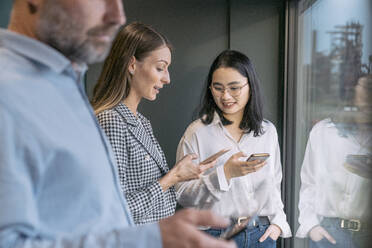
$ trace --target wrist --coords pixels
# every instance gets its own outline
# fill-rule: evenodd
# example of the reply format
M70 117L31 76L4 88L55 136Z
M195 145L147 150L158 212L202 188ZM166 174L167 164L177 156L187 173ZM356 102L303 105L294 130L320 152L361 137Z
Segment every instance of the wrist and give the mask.
M182 181L180 176L178 172L177 165L175 165L172 169L168 171L168 173L164 176L168 179L170 186L172 186Z
M171 169L168 173L161 178L160 177L159 181L158 181L163 191L165 191L167 190L175 184L177 183L174 179L174 175Z
M271 223L272 226L276 227L279 232L279 236L280 235L282 234L282 230L279 225Z

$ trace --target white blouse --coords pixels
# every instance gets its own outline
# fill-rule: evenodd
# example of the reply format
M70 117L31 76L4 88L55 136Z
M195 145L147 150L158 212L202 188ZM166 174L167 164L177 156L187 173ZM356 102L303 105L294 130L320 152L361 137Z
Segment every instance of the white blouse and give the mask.
M360 176L349 171L345 163L348 155L367 155L372 142L370 133L360 134L358 138L354 135L342 136L334 124L330 119L326 119L319 122L315 125L310 133L302 166L301 173L301 184L299 206L299 220L300 226L296 234L297 237L307 237L309 232L314 226L319 225L324 217L335 217L347 219L358 219L364 221L371 215L371 180ZM361 145L357 140L364 140Z
M214 212L222 216L229 217L250 216L256 213L260 216L268 216L271 223L279 226L282 230L282 237L291 237L291 231L286 219L281 198L281 189L282 172L277 134L275 127L272 123L266 121L262 122L264 134L257 137L253 137L253 132L243 135L238 143L235 141L222 124L219 117L216 113L213 122L208 125L204 125L199 119L190 124L180 141L177 151L177 161L187 154L194 153L200 156L195 162L200 162L224 148L230 148L230 151L219 157L215 166L207 171L198 179L186 182L180 183L176 185L177 199L180 204L185 207L195 207L199 209L210 209ZM232 155L240 151L244 152L247 156L240 159L247 159L248 156L254 153L269 153L270 157L266 160L267 164L258 171L244 176L230 179L228 184L224 172L224 164Z

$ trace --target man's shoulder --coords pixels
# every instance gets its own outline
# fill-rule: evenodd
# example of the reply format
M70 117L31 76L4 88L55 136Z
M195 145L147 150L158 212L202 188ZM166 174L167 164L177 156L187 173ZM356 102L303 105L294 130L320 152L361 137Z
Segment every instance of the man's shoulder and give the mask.
M17 53L9 49L0 46L0 67L5 73L5 75L7 75L10 73L6 73L9 70L17 70L20 68L25 69L23 70L29 69L33 69L34 67L32 62L20 54ZM1 73L1 75L4 75L4 73Z
M12 51L2 47L0 47L0 67L2 71L0 74L0 88L3 93L5 89L16 88L20 86L19 84L32 79L31 75L35 76L37 75L36 70L37 69L33 63L24 57Z
M0 66L1 70L0 77L0 105L4 107L7 106L12 112L16 112L23 108L26 109L37 108L41 106L46 106L45 102L45 98L53 98L49 95L46 95L40 85L45 83L46 80L49 80L36 64L21 55L6 48L0 47Z

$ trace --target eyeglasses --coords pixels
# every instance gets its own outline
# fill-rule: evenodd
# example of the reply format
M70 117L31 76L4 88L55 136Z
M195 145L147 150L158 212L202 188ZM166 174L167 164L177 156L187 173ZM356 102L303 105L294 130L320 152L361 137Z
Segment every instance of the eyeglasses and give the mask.
M247 85L249 84L247 83L241 86L230 86L225 88L224 86L217 85L213 85L209 87L211 90L215 95L220 96L224 94L225 90L227 90L227 91L231 96L236 97L240 95L241 93L241 89Z

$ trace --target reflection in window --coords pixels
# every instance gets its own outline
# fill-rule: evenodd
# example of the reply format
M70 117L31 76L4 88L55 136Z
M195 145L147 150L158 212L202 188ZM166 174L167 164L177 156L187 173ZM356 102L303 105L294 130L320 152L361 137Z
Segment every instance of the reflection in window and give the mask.
M298 208L298 225L294 231L299 239L295 239L295 247L342 247L346 248L363 247L371 247L371 219L372 139L372 73L371 69L372 59L372 20L371 16L372 2L368 0L319 0L317 1L301 1L298 24L297 93L296 126L296 148L297 182L299 195Z

